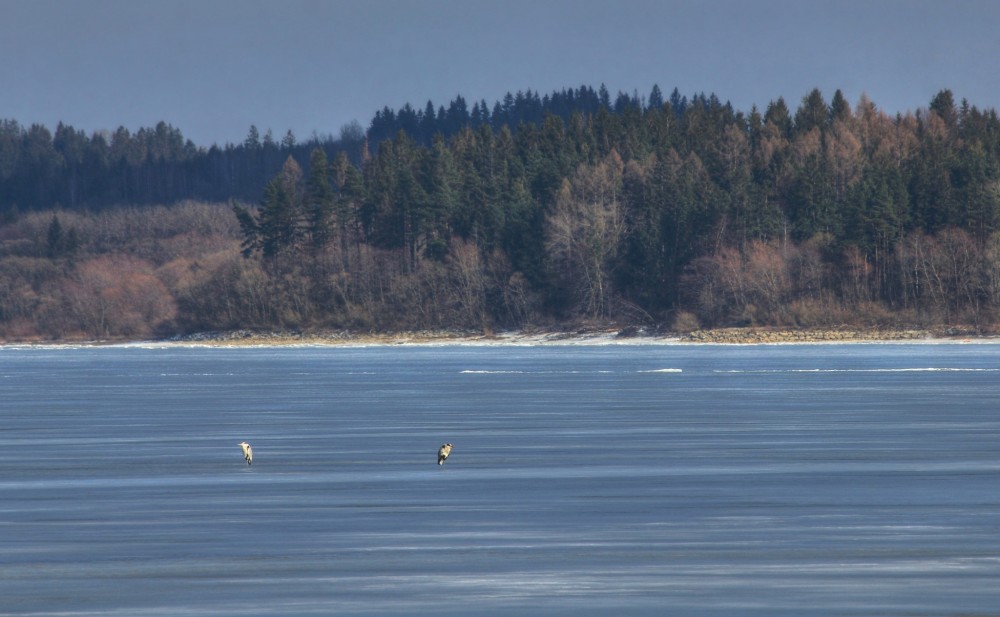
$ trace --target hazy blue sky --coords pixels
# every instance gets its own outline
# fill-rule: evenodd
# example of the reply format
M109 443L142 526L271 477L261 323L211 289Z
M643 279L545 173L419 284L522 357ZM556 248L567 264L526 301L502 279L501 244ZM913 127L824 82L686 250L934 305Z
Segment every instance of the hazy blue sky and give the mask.
M711 93L745 111L783 96L793 111L812 88L819 87L828 101L839 87L853 105L864 91L880 109L893 113L926 107L934 93L945 87L981 108L1000 108L1000 2L993 0L775 0L702 2L673 0L0 0L0 117L53 126L61 121L88 132L125 126L131 131L166 120L199 145L243 141L251 124L280 138L290 128L300 140L316 133L338 135L342 125L357 119L366 129L374 112L384 106L445 104L460 93L470 103L483 98L491 105L507 92L530 89L543 93L584 84L646 95L655 83L667 94L676 86L682 94Z

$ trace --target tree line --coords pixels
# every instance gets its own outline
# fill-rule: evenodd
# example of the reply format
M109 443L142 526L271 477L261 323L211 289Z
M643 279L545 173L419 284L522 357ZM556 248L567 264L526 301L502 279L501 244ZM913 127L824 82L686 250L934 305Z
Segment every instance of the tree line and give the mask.
M185 201L259 201L267 180L278 172L289 155L305 166L313 149L320 147L331 158L342 151L357 166L368 148L376 152L379 144L403 130L421 145L431 146L435 134L449 138L465 128L488 125L497 130L504 125L514 128L525 123L540 123L547 113L568 119L573 112L593 114L602 106L619 113L625 106L645 104L638 96L619 93L613 102L606 88L579 87L542 96L530 90L507 95L490 109L484 100L469 106L460 95L446 105L436 107L430 100L421 111L406 104L397 111L386 107L376 112L367 131L354 121L340 128L339 137L314 135L300 142L290 130L278 139L269 129L262 134L254 125L241 143L201 147L184 138L181 130L164 122L132 132L124 127L90 134L59 122L54 131L38 123L27 127L12 119L0 119L0 214L8 217L25 210L100 208L118 205L155 205ZM669 101L680 112L689 101L675 90ZM649 97L649 107L664 103L657 87Z
M542 97L530 92L468 109L460 96L447 107L381 109L353 150L322 143L276 145L275 172L261 176L259 198L163 206L81 210L64 207L20 214L0 228L0 334L8 338L39 336L146 336L231 328L452 329L482 330L589 323L639 324L680 330L727 325L831 326L965 323L992 329L1000 308L1000 127L996 111L979 109L944 89L917 113L887 115L865 96L852 107L838 90L828 103L818 89L807 94L793 111L781 97L762 110L737 111L714 96L664 97L656 87L646 97L582 88Z
M181 130L164 122L132 132L121 126L113 132L99 131L90 135L60 122L53 132L39 123L26 128L15 120L0 119L0 214L8 218L20 212L52 209L91 210L120 205L158 205L190 200L203 201L258 200L267 178L279 171L287 155L306 159L313 148L319 147L331 154L343 151L359 162L364 142L364 130L355 123L343 126L339 138L314 136L300 143L290 130L279 140L268 130L262 135L253 125L242 143L199 147L183 136Z

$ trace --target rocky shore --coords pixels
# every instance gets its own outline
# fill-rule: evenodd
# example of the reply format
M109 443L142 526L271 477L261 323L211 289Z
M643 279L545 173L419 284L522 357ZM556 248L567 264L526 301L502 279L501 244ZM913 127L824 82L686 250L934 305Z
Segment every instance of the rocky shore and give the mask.
M391 345L460 342L470 342L489 339L485 335L473 333L437 331L399 332L390 333L339 331L312 331L306 332L288 331L263 332L248 330L236 330L219 332L204 332L172 338L164 342L222 346L313 345Z
M469 344L556 345L704 343L711 344L833 343L950 340L990 340L995 336L969 327L953 327L933 329L858 329L854 328L816 329L730 328L701 330L685 333L657 332L634 327L622 328L589 328L570 331L526 331L495 333L456 331L424 331L387 333L340 331L302 332L259 332L248 330L202 333L170 339L168 343L216 346L344 345Z
M737 344L804 343L827 342L857 342L921 340L951 338L929 330L857 330L853 329L833 330L800 330L740 328L695 331L682 337L683 341L697 343Z

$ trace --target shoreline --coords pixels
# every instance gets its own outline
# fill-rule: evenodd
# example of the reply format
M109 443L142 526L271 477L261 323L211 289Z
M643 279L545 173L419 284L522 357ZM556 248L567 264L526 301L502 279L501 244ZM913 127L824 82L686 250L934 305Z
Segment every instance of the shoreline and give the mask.
M915 328L845 328L805 329L753 327L707 329L688 332L660 332L630 326L626 327L596 327L567 330L549 330L537 329L491 333L464 331L437 331L371 332L363 333L343 331L289 332L257 332L242 330L230 332L202 333L174 340L179 343L215 346L280 346L299 345L322 346L472 345L637 345L700 344L752 345L763 344L872 343L907 342L1000 342L998 335L980 333L969 327Z
M247 330L202 333L165 339L77 341L0 341L0 347L137 346L178 347L289 347L293 346L338 347L423 345L428 346L464 345L499 346L669 345L704 344L733 345L900 343L983 343L1000 342L1000 335L980 333L971 328L957 327L917 329L869 328L791 329L746 327L699 330L687 333L647 331L641 328L591 328L568 331L554 330L535 330L492 333L452 331L421 331L382 333L339 331L283 332L258 332Z

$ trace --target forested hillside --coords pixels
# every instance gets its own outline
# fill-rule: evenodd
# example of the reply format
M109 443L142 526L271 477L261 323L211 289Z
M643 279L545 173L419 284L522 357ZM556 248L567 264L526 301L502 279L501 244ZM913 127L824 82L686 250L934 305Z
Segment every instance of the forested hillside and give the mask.
M339 139L261 139L253 128L243 144L198 149L172 127L90 136L61 125L55 133L5 120L0 127L0 337L12 339L165 336L202 330L318 328L361 330L444 329L480 330L599 323L681 329L749 324L802 327L967 324L991 331L1000 320L1000 125L995 110L981 110L943 90L917 113L889 116L864 96L853 107L836 91L829 102L815 89L792 109L780 98L762 110L737 111L714 96L663 96L657 87L644 97L582 87L546 95L519 92L491 105L457 98L446 107L382 109L366 131L347 126Z

